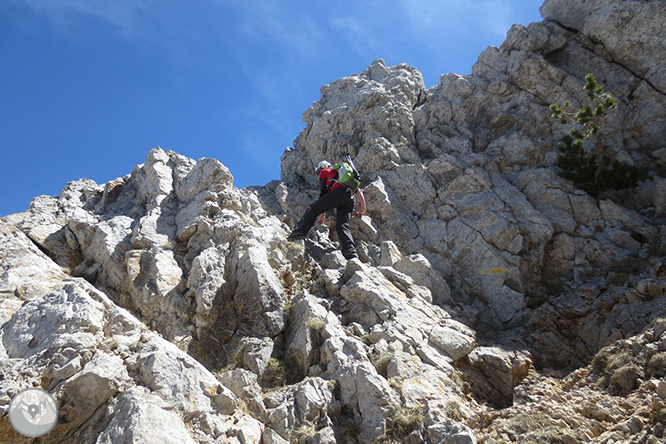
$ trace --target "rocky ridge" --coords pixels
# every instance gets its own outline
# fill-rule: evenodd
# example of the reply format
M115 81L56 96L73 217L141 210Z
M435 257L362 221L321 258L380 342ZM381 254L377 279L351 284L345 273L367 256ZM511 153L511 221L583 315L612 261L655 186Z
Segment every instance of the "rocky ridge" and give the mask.
M0 219L0 368L0 442L29 442L13 431L6 414L11 397L24 387L40 386L57 396L60 414L57 426L39 442L280 443L388 442L489 443L660 442L666 422L666 297L666 148L661 137L666 126L666 11L658 1L546 0L541 9L545 21L511 28L503 45L483 52L470 75L443 74L439 84L427 90L417 69L404 65L388 67L379 59L362 72L321 87L321 99L303 114L306 127L282 157L282 179L262 187L235 189L230 171L216 159L194 160L156 147L128 176L100 185L85 179L67 184L58 197L38 196L26 212ZM591 197L558 176L553 166L562 129L549 119L549 103L582 99L583 77L593 71L621 104L609 125L609 143L616 156L646 171L637 189ZM320 225L303 245L283 242L286 235L316 194L309 171L321 158L338 158L350 151L363 174L369 215L353 220L361 258L347 263L335 247L335 231Z

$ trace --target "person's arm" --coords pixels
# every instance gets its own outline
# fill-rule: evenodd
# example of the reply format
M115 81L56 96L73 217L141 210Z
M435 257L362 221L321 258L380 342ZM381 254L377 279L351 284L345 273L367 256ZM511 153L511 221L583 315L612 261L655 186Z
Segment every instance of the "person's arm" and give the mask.
M361 216L365 214L366 212L366 202L363 194L360 188L356 191L356 195L359 201L360 207L359 211L358 211L353 215L356 216Z
M319 199L321 199L324 195L328 193L327 179L326 178L324 174L323 169L319 176L320 180L320 192ZM315 223L315 225L317 225L325 221L325 213L322 213L318 218Z
M319 198L323 197L324 195L328 193L328 190L327 183L326 179L322 179L320 176L320 193Z

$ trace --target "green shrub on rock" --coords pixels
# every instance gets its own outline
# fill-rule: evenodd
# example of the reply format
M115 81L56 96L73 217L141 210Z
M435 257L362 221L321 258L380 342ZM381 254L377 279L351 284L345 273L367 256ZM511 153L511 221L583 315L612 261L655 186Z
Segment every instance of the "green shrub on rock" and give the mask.
M617 108L617 102L615 98L604 91L604 86L599 84L593 74L587 74L584 88L589 103L576 110L571 106L571 102L567 101L563 106L551 104L550 109L554 118L564 125L574 124L568 134L561 139L559 149L560 154L556 164L560 171L560 176L566 179L574 181L578 186L594 196L599 192L610 189L620 190L634 187L637 183L640 176L637 168L612 157L606 144L601 129L602 120L612 110Z

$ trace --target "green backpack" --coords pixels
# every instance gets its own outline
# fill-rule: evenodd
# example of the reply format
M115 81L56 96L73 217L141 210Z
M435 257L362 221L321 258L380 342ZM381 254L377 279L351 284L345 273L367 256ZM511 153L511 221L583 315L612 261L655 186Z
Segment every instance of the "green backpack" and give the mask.
M358 190L361 184L361 179L360 174L354 165L350 155L345 153L345 161L336 164L332 167L338 171L338 177L335 181L349 188L354 192Z

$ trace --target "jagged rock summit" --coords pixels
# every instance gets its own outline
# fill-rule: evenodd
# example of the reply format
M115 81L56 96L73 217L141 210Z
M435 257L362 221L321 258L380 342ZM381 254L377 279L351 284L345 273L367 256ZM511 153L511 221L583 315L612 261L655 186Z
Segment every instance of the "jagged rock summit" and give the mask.
M545 21L511 28L503 45L486 49L469 75L444 74L439 84L427 90L417 68L374 61L365 71L323 86L320 100L302 114L306 127L282 157L282 179L260 187L236 189L231 172L217 159L194 160L157 147L128 176L100 185L84 178L68 184L57 197L38 196L26 212L0 218L0 442L32 442L14 431L7 416L10 401L23 387L41 387L56 396L60 416L55 428L39 442L117 443L533 443L662 443L666 422L666 147L662 138L666 127L666 9L661 1L615 0L547 0L540 9ZM583 77L591 71L621 103L607 127L612 153L645 172L637 188L592 197L557 175L554 163L563 129L550 118L549 103L583 99ZM336 247L335 231L320 225L303 244L283 241L315 194L309 172L320 159L335 159L350 151L363 174L369 215L353 220L361 258L346 262Z

